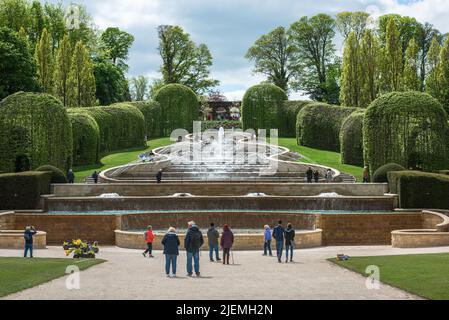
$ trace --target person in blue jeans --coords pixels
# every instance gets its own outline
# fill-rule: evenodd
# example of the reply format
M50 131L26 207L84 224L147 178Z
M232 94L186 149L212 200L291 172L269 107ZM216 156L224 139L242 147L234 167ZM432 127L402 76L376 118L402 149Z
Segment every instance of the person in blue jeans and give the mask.
M215 227L214 223L211 223L209 229L207 233L209 248L209 253L210 261L214 263L213 254L215 250L215 254L216 260L217 262L221 260L219 256L219 248L218 241L220 236L218 231Z
M28 253L29 250L30 254L30 258L33 258L33 237L37 232L33 226L27 226L25 231L24 234L25 245L24 252L24 257L27 257Z
M285 238L286 258L286 263L288 262L289 250L290 252L290 262L293 262L293 252L295 243L294 242L295 235L295 231L293 228L291 223L289 223L288 222L287 227L285 230Z
M199 253L200 248L204 243L203 235L194 221L190 221L188 224L189 227L185 237L184 245L187 253L187 275L191 277L193 273L192 266L192 258L193 260L194 268L196 276L200 277Z
M162 243L164 247L164 254L166 259L166 263L165 268L167 277L176 277L177 257L179 254L179 248L180 242L179 238L176 233L175 227L170 227L166 235L162 238ZM170 275L170 265L172 268L172 275Z
M282 225L282 220L281 222L279 219L278 224L273 230L272 236L276 241L276 247L278 262L281 263L282 254L283 250L284 236L284 229Z
M267 251L269 252L269 256L272 256L271 243L272 237L271 230L269 226L270 225L265 225L264 228L264 251L263 255L265 256L267 255Z

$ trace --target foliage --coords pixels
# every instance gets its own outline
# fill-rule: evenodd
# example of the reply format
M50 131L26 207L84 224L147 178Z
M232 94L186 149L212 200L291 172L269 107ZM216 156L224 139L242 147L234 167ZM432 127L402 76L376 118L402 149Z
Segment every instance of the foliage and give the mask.
M351 33L355 33L354 34L357 40L360 40L364 33L366 29L369 22L369 13L360 11L354 12L350 12L344 11L346 12L341 12L336 15L336 25L344 39L347 39Z
M233 129L231 128L241 129L242 127L242 122L237 120L219 120L215 121L204 121L201 123L201 127L202 131L204 131L210 129L219 129L221 126L225 129Z
M57 167L66 170L72 165L72 128L66 111L59 100L47 94L27 93L19 92L4 99L0 104L0 170L10 172L16 171L16 162L20 159L27 159L30 164L30 168L33 169L45 164L49 164Z
M44 28L39 40L36 45L35 56L37 67L39 84L43 92L52 93L53 89L53 79L54 65L54 61L51 44L51 40L48 33L46 28Z
M134 41L134 36L126 32L122 31L116 27L108 27L102 34L100 39L101 41L101 47L105 55L110 59L111 59L113 64L120 67L122 70L126 70L128 67L125 62L128 58L128 52Z
M269 82L274 84L288 93L290 79L295 75L297 62L296 51L289 38L284 27L278 27L265 35L262 35L246 53L246 58L254 62L255 64L254 72L263 74L267 76Z
M29 51L26 39L20 36L15 32L7 28L0 28L0 99L2 99L9 95L21 90L30 91L37 89L36 70L35 62Z
M68 36L64 36L59 46L56 57L56 62L53 81L55 86L53 91L55 95L60 99L64 106L68 106L69 98L69 92L71 88L69 86L69 76L71 65L72 60L71 53L71 49L70 42Z
M426 94L418 92L395 92L381 96L368 107L364 120L364 142L365 164L369 165L371 175L378 168L386 163L392 162L397 163L407 168L419 168L425 170L445 169L448 160L447 139L448 124L447 116L441 105L437 100Z
M189 34L184 32L182 28L178 26L162 25L158 27L159 46L158 50L162 60L162 64L160 70L163 76L164 84L176 83L185 85L189 87L196 93L203 93L218 85L219 82L210 78L210 68L212 64L212 57L209 50L205 44L196 45L190 38Z
M280 88L272 84L262 84L251 87L247 90L242 101L242 112L241 119L242 117L243 130L252 129L256 131L260 129L279 129L280 125L280 116L282 105L287 98L286 93Z
M341 160L343 164L349 164L361 166L364 164L363 151L363 125L364 111L356 111L344 120L340 132Z
M52 174L49 172L39 172L27 171L29 172L14 173L0 174L0 210L17 210L36 209L39 205L41 194L48 194L50 191L50 183Z
M430 91L436 99L437 99L441 102L445 109L449 115L449 39L447 39L443 47L441 48L437 66L432 74L433 79L432 80Z
M163 113L161 107L159 103L155 101L134 101L127 104L137 107L141 111L144 116L145 120L145 134L147 140L151 138L157 137L161 137L163 133L163 122L161 117Z
M424 208L445 209L449 209L449 197L447 196L449 192L449 176L440 174L412 171L399 171L397 172L392 172L388 174L388 179L390 183L390 188L396 192L399 196L400 208Z
M385 43L385 46L382 57L381 67L382 71L381 82L381 90L386 93L394 91L398 91L402 89L402 78L403 62L402 49L400 39L400 34L395 21L392 17L387 24Z
M83 165L97 163L99 159L99 147L100 133L98 124L88 113L77 113L69 112L69 117L72 125L73 137L73 161L74 165Z
M384 183L388 182L388 174L389 172L402 171L406 170L404 167L398 164L394 163L388 163L384 165L378 168L377 168L372 177L374 183Z
M198 120L199 118L199 103L196 94L189 88L180 84L168 84L157 91L155 99L160 105L161 110L160 121L160 134L157 136L169 136L174 129L185 129L191 133L193 129L193 121Z
M296 121L298 112L304 107L309 104L313 103L313 101L303 100L291 101L293 100L287 100L283 102L281 109L279 125L279 137L296 137Z
M49 165L43 165L36 169L35 171L42 172L51 172L51 183L56 184L63 183L67 183L67 180L65 174L59 169L53 166Z
M90 107L96 105L95 93L96 89L95 78L93 72L93 65L88 52L86 48L80 40L76 45L73 53L70 72L68 79L69 94L68 97L68 105L71 107Z
M297 132L297 143L300 145L326 150L340 152L340 131L343 121L352 113L358 109L356 108L334 106L322 103L314 103L306 106L298 113L296 126Z
M372 101L376 99L379 91L380 58L380 48L378 39L374 32L370 30L366 30L362 38L360 45L359 57L360 65L360 94L359 103L360 107L366 108Z
M406 53L405 63L403 75L403 83L405 91L416 91L420 90L421 85L420 80L418 76L418 51L419 49L414 39L410 40Z
M353 107L362 107L361 102L361 86L364 83L360 80L362 76L361 71L361 57L359 53L359 42L355 33L351 32L346 40L344 50L341 83L340 97L341 105Z
M119 102L130 100L128 84L127 80L125 77L123 70L108 60L106 59L98 58L94 60L93 73L95 78L96 90L96 97L101 105L108 105Z
M148 99L149 91L148 93L149 85L148 87L149 82L148 78L144 76L140 76L134 77L130 79L130 85L132 86L130 90L131 92L131 96L133 101L144 101L147 97Z

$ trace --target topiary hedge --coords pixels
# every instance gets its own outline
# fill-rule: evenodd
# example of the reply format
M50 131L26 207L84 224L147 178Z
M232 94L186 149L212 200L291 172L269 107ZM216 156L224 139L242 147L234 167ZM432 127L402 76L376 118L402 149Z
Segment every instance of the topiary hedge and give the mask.
M77 113L69 112L69 117L72 123L73 139L73 161L74 165L85 165L97 163L99 160L99 149L100 133L98 124L88 113Z
M253 129L257 132L258 129L280 129L280 116L283 103L288 99L286 93L280 88L272 84L261 84L252 87L247 90L242 101L242 116L241 118L243 126L243 130Z
M373 182L378 183L384 183L388 182L388 176L387 176L389 172L399 171L403 171L407 169L398 164L394 163L389 163L380 167L374 172L373 177Z
M71 114L86 114L90 116L95 120L99 127L100 139L99 148L100 152L105 153L116 150L137 147L141 147L145 146L145 120L143 115L138 108L125 103L122 103L109 106L102 106L86 108L69 108L68 111Z
M360 111L358 110L345 119L340 130L340 145L341 161L343 164L347 164L359 166L363 166L364 162L363 153L363 125L364 111Z
M185 129L191 133L193 129L193 121L198 120L200 116L199 103L196 95L189 87L179 84L168 84L158 90L154 98L160 105L161 111L159 119L160 119L161 132L160 136L168 136L176 129Z
M398 163L404 167L429 171L440 169L446 169L449 158L447 143L448 126L446 113L440 103L428 94L408 91L410 92L395 92L384 95L373 101L366 111L364 122L364 140L365 162L369 166L371 173L384 164L390 162Z
M388 175L390 191L399 194L399 200L400 208L418 208L449 209L449 176L440 174L429 173L414 171L399 171L395 172L390 172Z
M9 96L0 102L0 170L7 172L23 171L36 168L45 164L49 164L65 170L72 166L72 126L66 111L60 101L53 96L43 93L31 93L19 92Z
M323 103L315 103L306 105L297 115L296 130L297 143L300 145L326 150L338 152L340 151L340 131L343 121L354 112L358 110L357 108L334 106Z
M161 116L162 116L162 111L161 107L159 103L155 101L135 101L126 103L136 107L141 111L144 116L145 120L145 133L148 139L158 137L162 137L164 134L162 123L163 123Z
M210 129L219 129L221 126L225 129L233 129L231 128L241 129L242 125L241 121L235 120L218 120L216 121L203 121L201 124L201 130L204 131Z
M307 105L314 103L313 101L306 101L299 100L295 101L284 101L281 108L279 126L279 137L296 137L296 125L297 115L300 110Z
M40 200L40 196L44 194L49 194L50 190L51 174L50 172L35 172L27 171L29 172L14 173L0 174L0 210L27 210L39 208Z
M65 174L59 169L53 166L49 165L45 165L36 169L36 171L41 172L50 172L51 174L51 183L59 184L60 183L67 183L67 180Z

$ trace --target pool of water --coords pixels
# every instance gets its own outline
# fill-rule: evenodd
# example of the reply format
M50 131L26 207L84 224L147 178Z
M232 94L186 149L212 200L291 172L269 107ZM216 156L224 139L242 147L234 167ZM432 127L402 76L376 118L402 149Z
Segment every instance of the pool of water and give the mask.
M62 215L112 215L133 214L164 213L186 213L190 212L194 213L203 212L207 213L216 212L228 212L232 213L236 212L253 213L275 213L280 212L284 213L287 212L309 214L382 214L391 213L400 214L399 212L383 211L358 211L336 210L268 210L242 210L236 209L234 210L123 210L91 211L48 211L47 214Z

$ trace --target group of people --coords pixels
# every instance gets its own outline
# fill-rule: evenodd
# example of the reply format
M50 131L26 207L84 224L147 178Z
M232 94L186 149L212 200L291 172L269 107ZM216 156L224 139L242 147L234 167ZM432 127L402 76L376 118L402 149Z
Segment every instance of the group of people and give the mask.
M318 170L313 170L310 166L306 172L307 182L310 183L314 182L317 183L319 182L320 174ZM326 173L325 174L325 179L327 183L331 183L333 179L333 174L331 169L327 169Z
M75 175L73 169L69 169L67 173L67 179L68 183L72 184L75 183ZM91 177L96 185L98 182L100 172L94 171L91 176Z
M268 254L272 257L271 242L273 238L276 243L276 247L278 262L281 263L284 246L285 243L286 257L285 262L293 262L293 258L295 231L290 222L285 229L282 225L282 221L279 221L277 226L271 231L269 226L265 224L264 235L264 257ZM219 261L223 261L223 264L230 264L231 251L234 243L234 235L230 227L225 224L221 234L212 222L207 232L209 251L209 258L211 262ZM186 267L188 277L193 276L193 271L199 278L200 274L200 249L204 243L203 235L201 231L194 221L189 221L187 230L184 241L184 246L187 256L187 262ZM179 254L179 247L181 243L174 227L170 227L162 239L163 253L165 256L165 271L167 277L176 277L177 267L177 258ZM142 253L144 257L154 257L152 253L155 237L151 224L143 235L147 245L147 249ZM220 259L219 248L221 246L223 260Z

